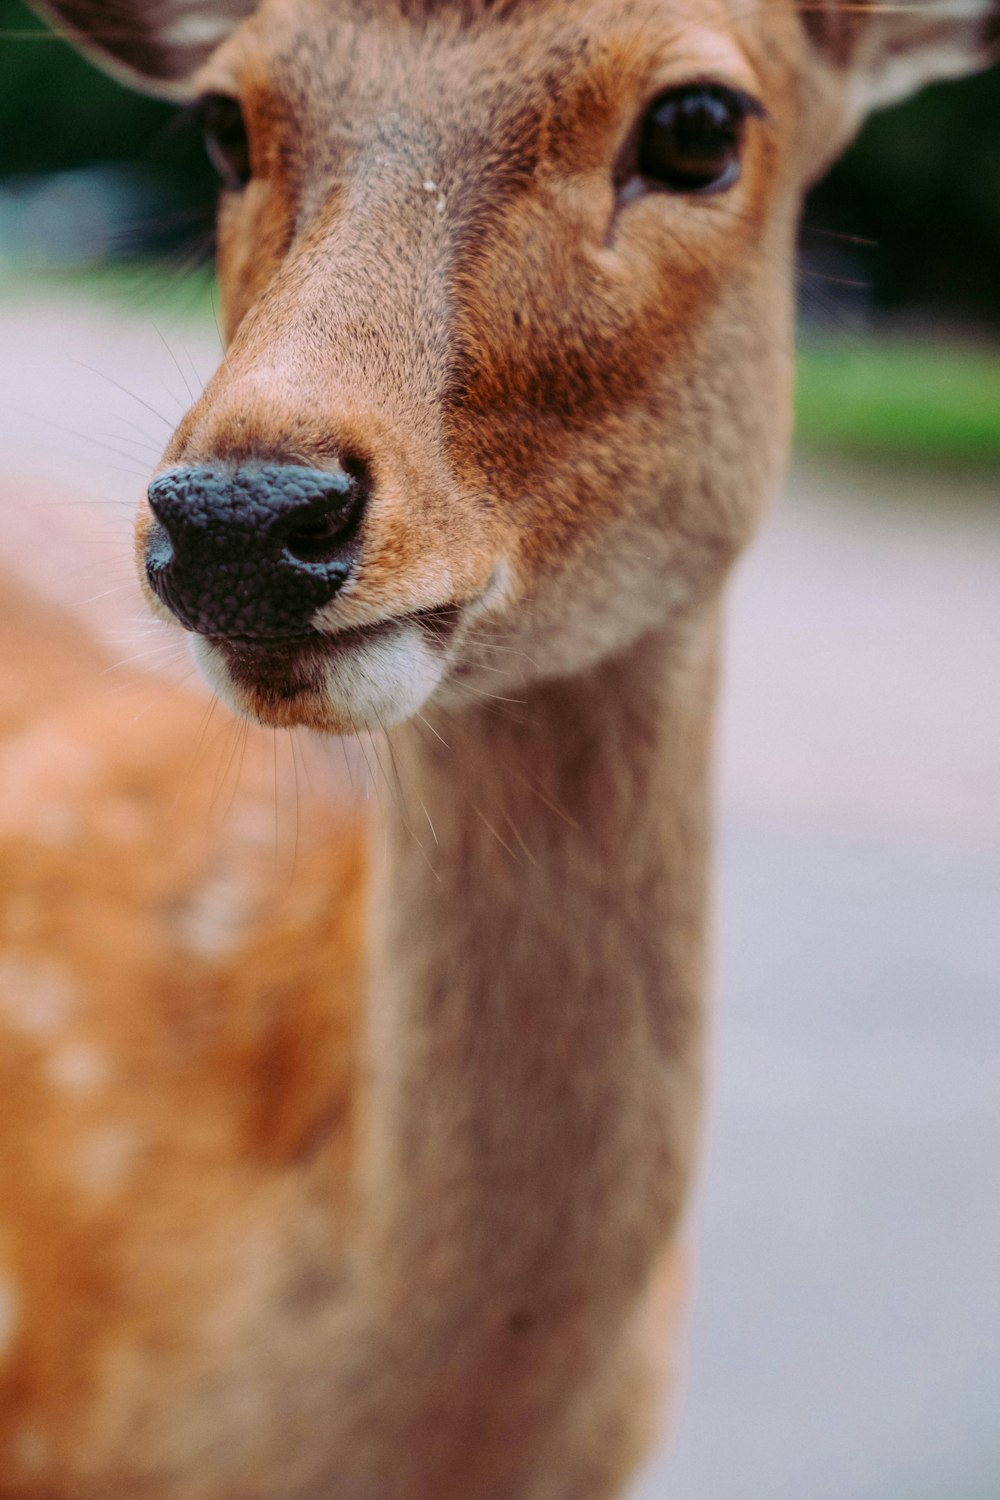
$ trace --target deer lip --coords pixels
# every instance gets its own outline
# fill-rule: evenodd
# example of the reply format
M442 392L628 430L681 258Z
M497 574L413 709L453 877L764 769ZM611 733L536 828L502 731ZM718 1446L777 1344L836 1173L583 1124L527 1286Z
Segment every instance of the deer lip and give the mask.
M323 669L332 657L351 653L392 635L406 626L418 625L429 643L439 650L446 650L460 623L463 607L457 603L410 612L328 634L314 631L280 640L205 636L206 643L220 656L235 684L242 689L264 694L271 700L288 701L321 689Z
M220 636L204 635L209 644L233 659L263 662L271 660L288 665L294 662L304 653L318 653L328 656L331 649L351 649L384 637L407 625L417 625L434 644L446 645L458 627L463 609L459 602L445 605L414 610L372 622L328 632L310 629L300 634L286 637Z

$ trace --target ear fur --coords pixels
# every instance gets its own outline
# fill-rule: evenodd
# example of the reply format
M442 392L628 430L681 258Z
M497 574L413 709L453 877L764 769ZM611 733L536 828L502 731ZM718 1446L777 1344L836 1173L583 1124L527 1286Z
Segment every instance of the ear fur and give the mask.
M180 100L188 96L187 81L225 37L256 8L258 0L29 0L32 5L56 29L106 71L137 90Z
M806 0L801 10L802 20L814 46L834 68L846 75L850 105L855 123L870 110L892 103L934 79L958 76L987 66L1000 55L1000 0Z

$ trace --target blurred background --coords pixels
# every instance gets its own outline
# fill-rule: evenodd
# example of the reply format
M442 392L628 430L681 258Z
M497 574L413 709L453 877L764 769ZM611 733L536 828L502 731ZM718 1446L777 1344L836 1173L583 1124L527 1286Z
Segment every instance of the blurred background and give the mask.
M639 1485L641 1500L989 1500L1000 1494L1000 579L1000 73L937 88L874 121L809 202L802 238L796 452L787 491L737 578L732 602L719 775L721 805L716 1064L707 1172L696 1215L698 1283L679 1436ZM73 575L82 619L120 639L139 607L130 579L129 509L171 427L219 358L210 269L214 183L197 134L178 112L120 90L47 34L17 0L0 0L0 549L18 572L56 598Z

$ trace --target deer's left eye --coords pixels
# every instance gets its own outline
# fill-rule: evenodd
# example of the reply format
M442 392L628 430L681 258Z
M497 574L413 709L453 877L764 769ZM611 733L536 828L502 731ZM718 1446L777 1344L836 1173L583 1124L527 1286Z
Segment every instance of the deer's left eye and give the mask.
M649 183L675 193L699 193L720 192L734 185L739 178L744 126L747 115L764 113L755 99L719 84L697 84L671 89L660 96L649 109L642 124L638 144L638 174Z
M225 188L232 191L238 191L245 187L252 175L249 144L241 107L236 99L222 95L209 95L203 99L201 106L203 128L208 155Z

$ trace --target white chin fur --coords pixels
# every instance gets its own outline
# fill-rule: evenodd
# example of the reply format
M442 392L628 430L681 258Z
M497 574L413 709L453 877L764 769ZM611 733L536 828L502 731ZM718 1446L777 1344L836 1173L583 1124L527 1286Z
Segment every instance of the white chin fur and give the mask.
M341 646L330 640L329 657L323 668L324 688L320 708L325 724L316 722L316 714L310 710L302 719L316 728L329 728L337 731L386 729L416 714L442 681L445 665L441 657L429 648L418 625L402 623L367 641ZM252 703L232 680L222 655L200 636L192 639L193 655L208 684L237 715L256 721L260 718Z
M203 637L196 634L189 637L191 652L200 671L211 690L235 713L243 717L253 717L246 705L242 703L221 656Z
M445 662L429 648L418 625L401 624L385 635L348 650L336 651L325 666L326 695L335 711L346 713L359 729L387 728L412 716L421 708L441 681Z

